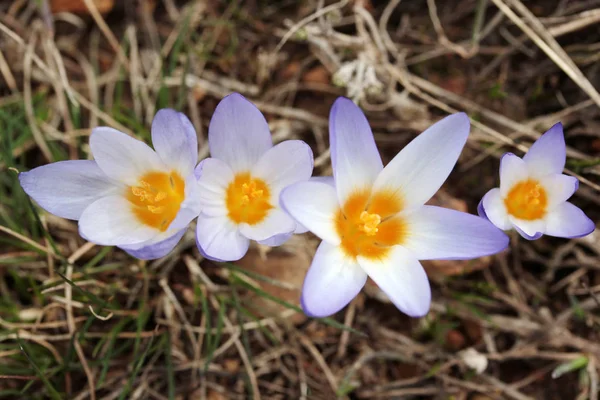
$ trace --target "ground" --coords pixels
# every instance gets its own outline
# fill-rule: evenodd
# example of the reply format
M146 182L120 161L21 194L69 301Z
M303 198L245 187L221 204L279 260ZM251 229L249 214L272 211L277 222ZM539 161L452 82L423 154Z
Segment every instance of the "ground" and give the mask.
M304 139L315 153L315 175L331 175L326 118L333 100L343 94L358 102L368 117L385 163L422 130L449 113L465 110L473 121L469 140L452 175L432 202L473 213L481 197L498 183L499 156L508 151L521 156L538 136L559 120L565 127L568 157L566 173L579 177L580 187L572 200L596 222L600 216L600 143L599 6L597 1L454 0L450 1L215 1L11 0L0 4L0 398L35 399L370 399L597 399L600 355L598 306L600 243L597 232L585 238L569 240L544 237L531 243L511 234L510 248L499 255L466 262L431 262L426 265L433 287L433 307L425 318L412 319L400 313L371 283L348 307L329 319L311 319L298 312L299 289L318 240L306 233L275 249L256 247L238 263L216 263L203 259L196 248L192 228L170 256L149 262L134 259L119 249L89 244L78 235L77 224L48 214L31 202L19 187L17 173L49 162L90 157L88 139L92 126L107 125L149 141L149 125L157 109L171 107L188 114L198 132L201 158L208 155L206 133L211 114L222 97L236 90L254 102L267 117L275 140Z

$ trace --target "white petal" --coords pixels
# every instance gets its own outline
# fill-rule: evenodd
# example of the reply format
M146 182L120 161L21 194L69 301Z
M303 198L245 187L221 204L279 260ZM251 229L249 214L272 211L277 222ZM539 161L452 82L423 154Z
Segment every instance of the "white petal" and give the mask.
M199 215L202 209L202 204L200 195L201 191L198 183L193 173L187 177L185 182L184 199L180 205L180 209L175 218L168 227L168 230L177 231L187 227L191 221Z
M371 129L367 120L360 108L347 98L339 97L331 108L329 120L330 126L330 144L332 165L339 199L344 200L353 192L370 188L383 167L381 159L375 143Z
M513 227L506 209L506 207L499 188L493 188L482 199L478 208L478 212L481 217L486 218L498 228L504 230L509 230Z
M19 174L20 183L25 192L37 202L42 208L51 213L63 218L78 220L84 209L100 198L114 194L121 190L121 185L109 179L97 165L95 161L81 160L63 161L42 166Z
M595 223L583 213L583 211L571 203L566 202L555 208L547 217L546 222L547 222L545 234L552 236L567 238L574 238L586 236L595 230Z
M502 157L500 163L500 191L502 196L504 197L508 194L515 184L528 179L529 177L527 166L523 160L517 156L511 153L505 153Z
M276 208L269 211L266 217L262 222L252 225L246 223L242 223L239 225L240 233L252 240L260 241L264 241L275 236L282 234L290 234L295 230L296 225L293 219L283 211Z
M445 259L471 259L497 253L505 249L509 241L508 236L487 220L470 214L434 206L423 206L406 217L408 228L407 241L402 244L407 248L420 260Z
M267 123L263 115L253 104L236 92L225 97L217 106L210 122L208 136L211 156L221 160L228 164L234 172L248 171L272 145L271 134Z
M152 141L156 152L162 160L164 164L176 170L184 178L191 174L197 162L198 156L198 149L197 136L193 126L187 117L183 114L171 109L161 109L156 114L152 123L151 129Z
M429 311L431 300L431 291L427 276L422 266L410 251L400 246L394 246L387 257L375 260L359 256L358 261L360 265L369 276L390 299L395 306L408 315L414 317L424 316Z
M577 189L579 184L577 178L571 176L560 174L549 174L539 180L542 186L546 191L548 204L547 206L549 210L553 210L558 205L563 203L572 196Z
M233 173L226 163L220 160L213 158L209 158L202 161L196 169L195 173L198 178L199 190L199 196L202 213L208 216L224 216L228 214L226 203L226 191L228 186L234 179Z
M531 174L537 177L541 177L548 174L561 174L564 168L566 160L566 147L564 137L562 124L558 123L553 126L536 141L531 147L527 153L523 158L527 165Z
M167 255L173 250L185 233L185 228L175 233L168 231L168 234L161 234L156 238L148 242L143 242L133 246L118 246L132 256L139 259L145 260L149 260L161 258Z
M209 259L220 261L233 261L238 260L246 254L249 246L249 240L240 233L235 225L226 217L210 217L201 213L197 222L196 239L199 250Z
M539 238L546 230L546 222L544 218L533 220L526 220L520 219L510 215L509 219L520 234L527 239L532 240Z
M355 261L346 257L339 247L322 241L316 252L303 284L301 302L302 308L307 315L313 317L325 317L333 314L345 307L360 291L367 281L367 275Z
M422 205L430 199L433 195L439 189L451 172L467 140L470 124L469 119L465 113L457 113L444 118L433 125L414 139L388 164L377 178L373 187L374 192L385 191L392 191L400 194L406 209ZM340 184L336 178L336 185Z
M160 231L144 224L139 221L132 211L132 204L124 197L120 195L114 195L99 199L84 210L79 221L79 233L87 240L100 245L126 245L124 246L144 242L152 239L158 235Z
M313 166L313 156L312 151L308 145L302 141L298 140L289 140L276 145L264 153L256 165L252 169L251 176L263 179L269 186L273 197L278 199L282 189L293 183L308 180L312 174Z
M336 245L340 243L340 239L335 227L335 218L336 214L339 210L339 206L336 195L335 189L326 183L307 181L309 182L299 182L288 187L282 191L280 198L283 209L295 219L320 238L332 244Z
M156 153L146 144L112 128L104 127L93 128L89 144L95 160L104 173L113 179L129 185L136 185L141 176L151 171L163 171L167 169Z

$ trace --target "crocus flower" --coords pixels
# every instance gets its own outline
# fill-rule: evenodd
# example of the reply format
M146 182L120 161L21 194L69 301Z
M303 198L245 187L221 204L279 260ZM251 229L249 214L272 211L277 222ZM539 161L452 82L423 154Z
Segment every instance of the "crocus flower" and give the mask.
M162 257L172 250L183 235L187 226L200 212L194 168L197 162L198 153L196 132L190 122L184 115L173 110L163 109L156 114L151 127L151 133L154 150L144 143L110 127L100 127L93 129L89 143L94 160L77 160L56 162L19 174L20 183L26 193L47 211L60 217L79 221L79 233L89 241L101 245L116 245L139 259L152 259Z
M271 246L281 245L294 233L304 231L279 205L279 195L282 189L290 184L309 179L312 173L313 165L312 151L306 143L298 140L288 140L273 146L268 124L260 111L240 94L234 93L224 98L218 105L210 122L208 135L211 157L202 161L196 170L200 187L202 210L197 222L197 243L201 253L210 259L222 261L238 260L247 253L250 239Z
M463 112L449 116L429 128L410 143L384 168L367 120L359 108L347 98L339 98L333 106L330 115L330 142L333 178L329 183L312 181L293 184L281 193L283 207L297 220L322 239L303 284L301 304L306 314L318 317L328 316L343 308L361 290L369 276L400 310L411 316L422 316L429 310L431 298L430 286L425 271L418 260L445 259L468 259L496 253L507 247L508 237L489 222L476 216L444 208L424 205L440 187L452 170L465 143L469 132L469 119Z
M536 141L522 159L511 153L505 153L500 162L500 187L490 190L483 198L478 207L479 216L485 217L502 230L516 229L521 236L529 240L536 240L544 234L552 236L569 238L580 237L590 234L595 228L594 223L577 207L566 201L578 189L578 180L574 177L562 174L566 160L566 147L561 122L553 126Z

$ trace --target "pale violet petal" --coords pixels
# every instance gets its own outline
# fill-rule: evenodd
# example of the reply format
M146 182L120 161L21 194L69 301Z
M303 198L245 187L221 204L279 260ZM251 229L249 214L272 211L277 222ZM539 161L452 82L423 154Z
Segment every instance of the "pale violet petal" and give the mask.
M563 203L572 196L574 192L578 189L579 183L578 179L571 176L560 174L551 174L544 177L540 178L540 182L543 188L545 189L547 197L547 206L549 210L553 210L557 206Z
M559 122L553 126L538 139L531 147L523 159L527 165L530 172L533 176L540 177L549 174L558 174L562 173L566 162L566 146L564 137L562 124Z
M266 151L254 166L251 171L251 176L264 180L268 185L271 191L273 197L278 199L282 189L294 183L308 180L311 176L313 168L313 156L312 151L308 145L304 142L299 140L289 140L278 144Z
M124 246L145 242L152 239L158 235L160 231L144 224L138 220L132 210L132 205L124 196L118 195L112 195L100 199L93 203L84 210L79 221L79 233L87 240L97 244L111 246L109 245Z
M370 189L377 176L384 168L369 124L361 109L349 99L341 97L336 100L331 109L329 118L331 159L339 199L343 201L353 192Z
M278 207L270 210L264 220L259 223L251 225L244 223L239 224L239 229L240 233L249 239L257 241L264 241L281 234L291 234L295 230L296 225L293 219Z
M141 245L129 247L130 246L118 246L132 256L139 259L146 260L151 260L164 257L172 251L183 236L186 230L182 229L157 242L152 240L151 244L147 242Z
M509 240L508 236L487 220L470 214L434 206L424 206L406 216L407 228L408 232L406 241L401 244L411 251L418 260L449 259L470 259L494 254L503 250L508 246Z
M123 189L122 185L108 178L97 165L95 161L81 160L62 161L38 167L30 171L19 173L19 180L23 190L45 210L60 217L69 219L78 220L86 207L103 197L115 194Z
M569 202L564 202L549 213L546 219L546 227L545 234L556 237L571 238L583 237L591 233L595 230L595 225L593 221L585 215L583 211L571 203Z
M393 246L387 256L376 259L359 256L358 261L361 267L388 297L397 308L408 315L414 317L424 316L429 311L431 300L431 291L428 279L422 266L410 251L400 246Z
M151 128L152 143L156 152L164 164L174 169L184 178L191 174L197 162L198 156L198 146L197 137L195 129L187 117L181 113L171 109L161 109L156 114L153 120Z
M303 284L301 299L301 305L306 315L313 317L327 317L337 312L347 305L360 291L366 283L367 275L355 261L345 256L338 246L332 245L326 242L322 242L316 252Z
M499 188L494 188L484 195L478 207L478 213L480 217L488 219L493 224L500 229L505 230L510 230L513 226L506 209L506 207Z
M335 190L332 186L324 183L308 181L306 182L300 182L289 186L282 191L280 198L282 208L297 221L303 225L313 233L331 244L336 245L340 243L340 238L335 227L335 218L339 208Z
M500 163L500 191L503 198L506 197L515 184L527 180L529 177L527 166L523 160L517 156L511 153L505 153L502 157Z
M314 182L319 182L327 184L335 188L335 181L333 177L334 176L314 176L310 178L309 181Z
M195 170L195 174L198 180L199 188L199 192L198 196L201 205L202 213L208 216L224 216L228 214L226 203L226 191L229 185L233 182L234 178L233 172L225 162L214 158L209 158L202 161Z
M249 245L249 240L239 232L237 226L230 221L228 217L213 217L207 216L201 213L197 221L196 238L199 249L210 259L222 261L236 261L243 257L247 252Z
M434 124L414 139L388 164L377 178L373 188L374 192L384 191L399 194L406 209L422 205L430 199L446 180L455 165L468 137L470 125L469 119L465 113L457 113L446 117ZM337 178L336 185L340 185Z
M107 127L97 127L92 130L89 143L94 158L98 165L106 175L113 179L131 186L138 184L140 177L149 172L154 171L165 171L166 167L162 162L157 154L145 143L114 129Z
M265 152L273 146L270 132L267 122L261 112L250 102L237 92L225 97L217 106L210 122L208 131L211 156L227 163L234 172L249 171Z

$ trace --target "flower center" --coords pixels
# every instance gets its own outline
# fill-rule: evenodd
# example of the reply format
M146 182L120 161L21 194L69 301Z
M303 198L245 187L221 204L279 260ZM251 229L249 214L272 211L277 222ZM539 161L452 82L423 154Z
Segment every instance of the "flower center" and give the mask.
M263 180L251 177L250 173L245 172L238 174L226 189L226 204L229 218L236 223L246 223L253 225L262 222L273 207L270 202L271 198L269 187Z
M158 172L151 172L144 175L140 180L137 186L130 186L127 195L127 199L132 205L132 209L138 220L144 224L152 227L164 232L175 218L180 209L181 204L185 196L185 185L184 180L174 171L170 173Z
M406 223L396 215L402 208L401 199L393 192L380 192L372 195L367 191L360 191L351 195L343 206L338 212L335 219L336 230L341 239L341 247L348 256L354 259L358 256L376 259L385 257L390 250L391 246L401 244L406 235Z
M505 205L509 214L517 218L525 220L535 220L541 218L546 214L547 200L547 194L543 187L535 180L529 179L518 183L513 186L504 200Z

